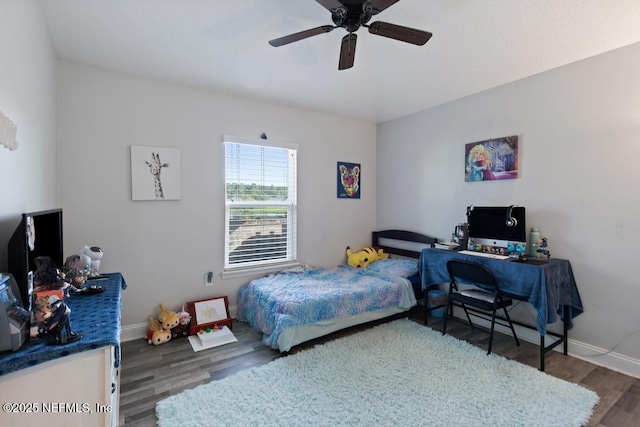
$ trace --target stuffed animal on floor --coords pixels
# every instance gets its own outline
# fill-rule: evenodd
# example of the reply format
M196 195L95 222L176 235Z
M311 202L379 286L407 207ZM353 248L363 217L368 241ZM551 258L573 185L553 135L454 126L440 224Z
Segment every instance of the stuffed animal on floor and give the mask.
M388 258L390 256L388 254L384 253L382 249L377 250L372 247L368 247L364 248L357 252L352 252L348 246L346 251L347 259L347 264L352 267L357 268L363 268L374 262L379 260Z
M171 338L171 331L166 329L162 328L161 324L154 318L150 316L149 319L149 325L147 333L147 339L149 344L159 345L168 342Z
M179 325L186 326L184 325L189 325L191 320L191 316L189 312L185 311L185 307L183 304L181 312L178 313L179 321Z
M164 305L160 304L160 313L158 316L158 320L162 328L169 331L179 325L179 317L178 313L172 311L167 309Z

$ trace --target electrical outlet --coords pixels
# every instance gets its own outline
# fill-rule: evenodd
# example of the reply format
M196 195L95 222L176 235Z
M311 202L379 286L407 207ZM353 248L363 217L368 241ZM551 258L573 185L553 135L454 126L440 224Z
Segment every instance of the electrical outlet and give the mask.
M205 286L213 286L213 274L212 272L208 272L205 278Z

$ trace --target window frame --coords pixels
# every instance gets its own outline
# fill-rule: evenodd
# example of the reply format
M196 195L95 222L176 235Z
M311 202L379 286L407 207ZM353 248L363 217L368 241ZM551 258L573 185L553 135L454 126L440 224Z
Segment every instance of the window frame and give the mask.
M225 163L224 170L225 223L224 236L224 264L223 277L227 277L264 271L272 271L281 269L288 266L298 265L297 256L297 163L298 145L296 144L278 142L266 140L256 140L228 135L223 135L223 141ZM227 199L228 172L227 167L227 144L239 144L290 150L294 152L294 156L288 155L287 176L287 183L288 193L287 200L253 201L231 201ZM231 209L244 207L253 208L273 207L287 208L286 229L286 254L284 258L269 260L248 261L235 263L230 263L230 243ZM261 173L265 173L263 169L258 169Z

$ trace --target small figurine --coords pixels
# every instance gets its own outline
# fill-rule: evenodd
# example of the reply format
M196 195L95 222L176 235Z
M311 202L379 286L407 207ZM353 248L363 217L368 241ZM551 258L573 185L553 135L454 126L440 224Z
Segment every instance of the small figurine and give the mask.
M71 291L79 291L80 289L85 283L90 273L91 267L91 260L87 255L81 254L74 254L67 258L63 267L63 270L65 274L65 279L71 286Z
M98 272L101 263L101 259L103 256L103 252L101 248L96 246L85 246L81 253L88 256L91 260L91 269L89 275L90 278L101 276Z
M34 274L34 291L43 291L65 289L70 285L64 281L64 277L61 272L50 257L44 256L34 258L34 263L36 266L36 270Z
M542 254L544 255L548 258L550 258L550 252L548 248L548 242L546 236L539 241L539 249L537 249L537 252Z
M185 309L184 305L183 305L181 310L178 314L179 318L179 325L180 325L184 326L189 324L191 320L191 316Z
M34 276L33 309L33 315L37 328L37 336L46 337L49 344L54 345L71 343L81 339L82 335L72 331L70 320L70 311L64 300L71 285L64 280L64 275L49 257L42 256L34 259L36 270Z

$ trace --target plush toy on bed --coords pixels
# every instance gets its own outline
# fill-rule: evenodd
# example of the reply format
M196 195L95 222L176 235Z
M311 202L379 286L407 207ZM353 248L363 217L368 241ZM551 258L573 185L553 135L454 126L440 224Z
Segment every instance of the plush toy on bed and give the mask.
M390 256L388 254L384 253L382 249L377 250L372 247L367 247L357 252L352 252L348 246L346 251L347 259L347 264L352 267L359 268L363 268L374 262L379 260L388 258Z

